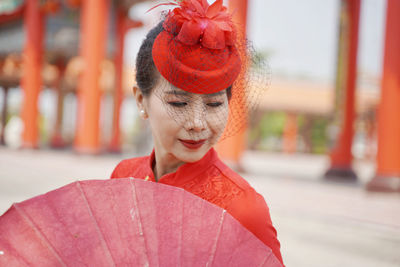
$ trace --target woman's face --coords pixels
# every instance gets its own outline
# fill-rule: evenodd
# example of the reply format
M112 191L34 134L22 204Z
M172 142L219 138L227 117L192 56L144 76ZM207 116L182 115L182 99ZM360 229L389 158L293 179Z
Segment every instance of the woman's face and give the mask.
M186 162L194 162L200 160L218 140L223 132L226 125L229 111L227 94L225 90L214 94L199 94L189 93L175 87L168 82L160 75L159 83L153 88L149 96L136 97L140 109L144 109L147 115L152 131L153 138L156 151L174 158L179 161ZM136 90L136 94L141 94L140 90Z

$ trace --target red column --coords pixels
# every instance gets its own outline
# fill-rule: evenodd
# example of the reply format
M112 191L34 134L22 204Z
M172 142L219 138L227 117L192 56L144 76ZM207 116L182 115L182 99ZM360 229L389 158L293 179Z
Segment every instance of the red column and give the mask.
M65 143L62 136L62 124L63 120L64 102L65 92L64 92L61 84L62 82L62 78L65 75L66 63L64 58L60 59L58 59L57 65L60 72L60 74L56 82L55 87L55 91L57 95L56 105L57 105L56 115L56 119L53 130L52 136L50 142L50 146L53 148L64 148L66 144Z
M287 112L289 113L286 113L286 118L283 135L283 147L282 149L284 153L292 154L296 152L297 148L297 137L298 131L297 114L291 112Z
M99 119L101 94L99 86L100 66L104 56L106 40L107 17L109 8L109 0L86 0L82 2L81 28L81 57L83 58L85 67L78 85L78 107L77 124L75 140L75 148L78 152L91 153L98 153L100 149Z
M120 137L120 110L123 98L123 90L122 86L123 76L123 68L124 46L124 39L126 31L125 23L126 17L126 12L120 8L117 10L116 21L116 44L115 59L114 59L116 71L116 81L114 93L114 103L113 116L112 133L112 137L109 148L109 151L114 152L120 152L121 148L120 147L121 142Z
M241 169L240 163L240 159L246 146L246 129L229 138L219 142L216 147L219 155L222 159L231 163L233 168ZM238 30L240 34L246 35L248 4L248 0L229 0L229 5L228 7L233 16L234 23L238 26ZM229 122L227 127L230 127Z
M355 106L355 94L356 84L358 40L359 28L360 6L360 0L342 0L342 6L345 10L341 19L341 42L339 52L339 61L343 60L342 69L338 69L337 79L343 78L344 84L344 99L338 99L344 102L344 111L341 115L341 131L336 145L331 154L331 166L325 176L326 178L341 179L348 181L353 181L358 178L352 169L352 155L351 151L354 132ZM336 86L342 86L338 82ZM339 94L335 97L341 97Z
M81 6L82 4L82 0L66 0L65 2L69 7L73 8L77 8Z
M376 191L395 191L400 192L400 121L399 117L400 113L400 1L396 0L388 0L387 5L386 30L384 60L381 96L380 103L378 109L378 137L377 168L376 175L367 185L367 190Z
M21 4L20 6L11 13L8 13L4 14L4 13L0 15L0 24L6 23L17 19L24 15L24 4Z
M120 117L121 107L123 100L124 96L123 87L123 78L124 56L124 43L126 34L129 29L135 28L143 26L143 24L141 21L131 20L128 16L126 8L118 8L116 18L116 48L114 61L116 70L116 80L114 94L113 120L112 129L112 135L109 147L109 152L117 152L117 153L121 151L121 140L120 121Z
M38 147L39 132L38 121L38 97L41 89L42 83L41 71L42 67L42 53L44 25L44 17L39 8L39 0L27 0L26 3L24 18L24 23L26 38L23 56L23 61L24 73L21 81L21 85L24 93L21 115L24 125L24 129L22 135L22 146L28 148L34 148Z
M1 122L1 126L2 126L0 134L0 145L5 145L5 128L7 119L8 111L8 94L9 90L8 85L4 86L3 84L3 92L4 90L3 99L3 104Z

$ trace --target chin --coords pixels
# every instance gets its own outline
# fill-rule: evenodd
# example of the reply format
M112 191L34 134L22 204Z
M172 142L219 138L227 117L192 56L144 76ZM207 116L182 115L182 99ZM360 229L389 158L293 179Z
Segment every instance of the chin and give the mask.
M198 161L202 159L207 152L208 152L210 148L206 148L208 149L202 149L194 151L180 151L177 158L178 158L183 161L189 163L193 163Z

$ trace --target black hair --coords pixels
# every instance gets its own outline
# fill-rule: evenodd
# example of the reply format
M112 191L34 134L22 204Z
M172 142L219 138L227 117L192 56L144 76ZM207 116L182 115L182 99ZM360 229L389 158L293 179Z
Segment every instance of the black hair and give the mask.
M158 72L155 66L152 55L152 50L154 42L156 38L163 30L163 20L159 24L149 31L142 43L138 52L136 60L136 81L139 88L144 96L149 96L152 90L157 83L159 76ZM230 86L226 89L228 100L230 100L232 94L231 90L233 86Z
M149 31L142 43L138 52L136 60L136 81L139 88L144 96L150 95L151 91L156 84L159 78L157 72L153 59L152 54L152 50L154 42L156 38L163 30L162 21L159 24Z

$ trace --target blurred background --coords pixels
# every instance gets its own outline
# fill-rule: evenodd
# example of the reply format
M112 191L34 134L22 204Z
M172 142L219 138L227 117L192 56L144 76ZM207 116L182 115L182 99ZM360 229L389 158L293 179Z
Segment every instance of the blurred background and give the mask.
M256 55L267 62L272 75L269 88L261 98L258 108L249 114L247 130L216 145L218 152L225 162L241 173L266 200L281 243L284 262L288 266L400 266L400 9L400 0L231 0L224 1L254 47ZM12 204L79 179L107 179L118 162L124 158L148 154L153 149L149 127L139 117L131 91L134 80L136 53L146 33L159 22L163 8L145 12L160 2L132 0L0 0L0 214Z

